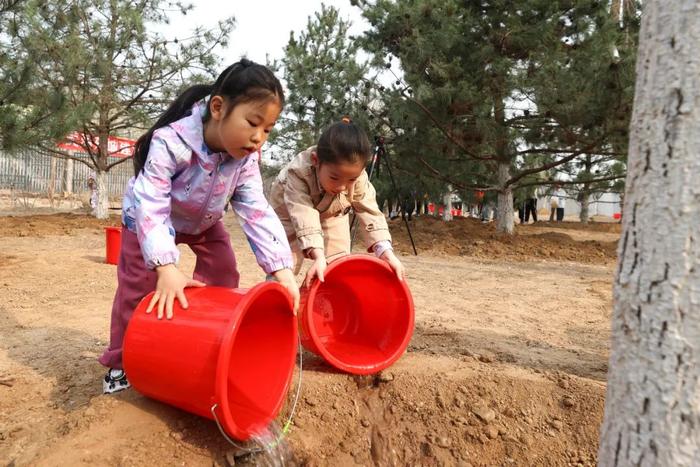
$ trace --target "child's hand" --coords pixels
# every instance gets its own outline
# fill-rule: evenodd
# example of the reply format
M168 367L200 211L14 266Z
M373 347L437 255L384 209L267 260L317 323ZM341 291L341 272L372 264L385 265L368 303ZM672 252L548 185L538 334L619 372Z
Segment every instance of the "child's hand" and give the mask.
M281 285L285 287L292 297L294 302L294 307L293 312L295 316L298 310L300 297L299 289L296 280L295 276L291 269L282 269L272 273L275 278Z
M388 263L395 272L398 278L403 281L405 278L405 269L403 265L394 254L392 250L386 250L380 258Z
M324 279L325 270L327 266L327 263L323 249L316 248L311 251L310 256L314 259L314 263L311 267L307 272L306 277L304 283L307 288L311 286L313 279L317 276L320 281L324 283L325 277Z
M184 288L189 287L202 287L206 285L202 282L188 278L173 264L156 267L158 276L156 290L145 313L151 312L156 303L158 303L157 318L162 320L164 308L167 320L173 318L173 304L176 297L183 309L188 309L188 303L184 293Z

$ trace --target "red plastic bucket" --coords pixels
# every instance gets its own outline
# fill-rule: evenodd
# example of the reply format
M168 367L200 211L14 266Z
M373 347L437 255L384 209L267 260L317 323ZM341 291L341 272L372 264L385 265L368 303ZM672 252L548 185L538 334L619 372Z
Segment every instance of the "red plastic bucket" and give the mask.
M309 289L302 289L301 304L299 313L301 340L304 347L320 356L338 369L355 374L370 374L378 372L392 365L404 352L412 336L414 327L414 307L412 297L405 281L400 281L387 263L369 255L350 255L332 262L325 271L325 282L315 281Z
M105 260L107 264L112 264L117 265L120 253L121 241L121 227L105 227L106 241L106 255Z
M125 371L132 386L142 394L210 419L216 418L230 436L244 441L265 429L277 415L284 401L294 367L298 341L296 320L292 312L293 304L287 291L278 283L264 282L249 290L215 287L189 288L185 291L190 307L184 311L176 302L173 320L157 320L155 311L150 314L145 313L151 294L142 300L130 320L124 340L123 362Z

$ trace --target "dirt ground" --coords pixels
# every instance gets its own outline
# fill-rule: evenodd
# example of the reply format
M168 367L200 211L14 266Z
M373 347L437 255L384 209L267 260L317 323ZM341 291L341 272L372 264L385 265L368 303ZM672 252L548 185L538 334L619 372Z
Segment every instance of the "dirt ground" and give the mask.
M390 222L397 247L406 266L416 309L416 329L407 353L392 367L376 377L354 377L334 371L319 359L305 352L304 377L300 402L288 439L293 465L321 466L394 465L527 466L594 466L604 399L611 307L611 287L619 225L562 223L518 226L515 237L496 235L493 225L462 218L447 224L429 217L410 222L420 256L412 256L406 231L400 220ZM108 465L119 466L146 465L221 466L233 464L232 450L212 422L146 398L131 389L109 397L100 394L104 369L95 361L108 341L109 312L116 285L116 267L104 264L104 225L118 225L118 217L102 223L79 213L0 217L0 460L0 465ZM233 216L225 217L239 261L244 288L264 279ZM181 265L191 272L194 257L185 247ZM260 458L237 458L235 465L256 465Z

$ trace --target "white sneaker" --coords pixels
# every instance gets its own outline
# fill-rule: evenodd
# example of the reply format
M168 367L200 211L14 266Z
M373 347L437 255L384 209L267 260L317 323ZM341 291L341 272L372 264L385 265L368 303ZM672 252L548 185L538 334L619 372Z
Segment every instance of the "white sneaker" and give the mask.
M103 380L103 394L110 394L115 393L131 387L127 379L124 371L120 369L110 369L105 376Z

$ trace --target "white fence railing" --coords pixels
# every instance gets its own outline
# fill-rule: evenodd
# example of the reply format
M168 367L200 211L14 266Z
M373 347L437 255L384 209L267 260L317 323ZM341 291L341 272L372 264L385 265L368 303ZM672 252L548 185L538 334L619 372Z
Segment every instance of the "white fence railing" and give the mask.
M55 158L33 149L26 149L10 154L0 152L0 189L13 190L31 193L49 193L51 187L54 193L80 193L88 190L87 182L91 169L86 165L77 161ZM113 167L107 174L107 189L109 197L118 197L122 195L128 181L133 174L133 166L130 160ZM81 157L80 153L75 156Z

